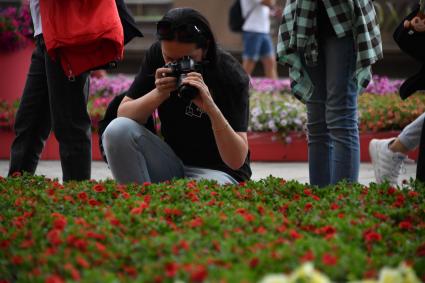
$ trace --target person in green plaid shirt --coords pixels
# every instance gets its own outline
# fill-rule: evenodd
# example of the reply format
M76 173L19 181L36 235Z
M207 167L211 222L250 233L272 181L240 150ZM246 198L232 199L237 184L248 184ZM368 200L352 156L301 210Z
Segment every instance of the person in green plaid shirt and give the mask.
M371 79L371 65L382 58L382 45L380 33L372 0L287 0L284 10L280 27L277 48L277 54L278 62L289 67L292 92L297 98L306 103L308 118L307 128L308 132L309 164L310 183L321 187L336 183L343 179L353 182L357 182L360 163L360 152L357 107L357 95L367 86Z

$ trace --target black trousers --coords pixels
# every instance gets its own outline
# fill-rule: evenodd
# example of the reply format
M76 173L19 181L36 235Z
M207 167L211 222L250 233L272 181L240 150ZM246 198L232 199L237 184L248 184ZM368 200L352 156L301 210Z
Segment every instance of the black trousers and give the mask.
M73 81L68 80L63 71L59 61L52 61L47 53L42 36L36 36L36 46L31 58L31 62L19 108L17 112L14 127L16 136L11 147L9 175L15 172L28 172L34 175L45 142L52 130L59 144L60 157L63 175L63 181L91 179L91 123L87 108L87 103L89 92L89 73L85 73L79 76Z
M417 180L421 180L420 181L425 183L425 124L424 122L421 134L421 136L419 148L419 155L418 159L416 176Z

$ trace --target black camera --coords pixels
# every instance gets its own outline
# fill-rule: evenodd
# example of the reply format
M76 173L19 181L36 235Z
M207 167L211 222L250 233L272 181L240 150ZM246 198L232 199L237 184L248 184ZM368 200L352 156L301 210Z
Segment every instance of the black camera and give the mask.
M164 67L171 68L171 73L167 75L177 77L177 92L179 97L185 100L190 101L198 95L198 89L190 85L182 84L183 79L187 77L187 74L191 72L197 72L202 74L202 64L196 62L189 56L183 56L180 60L166 64Z

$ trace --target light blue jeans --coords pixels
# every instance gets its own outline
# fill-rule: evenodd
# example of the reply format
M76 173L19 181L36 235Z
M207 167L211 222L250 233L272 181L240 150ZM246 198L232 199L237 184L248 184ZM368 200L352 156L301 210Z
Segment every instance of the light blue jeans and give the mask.
M417 147L419 146L421 135L423 125L425 118L425 113L423 113L404 128L398 137L400 141L409 151L413 150Z
M161 182L177 178L186 178L198 180L205 179L214 180L221 184L231 183L236 184L237 182L233 177L224 172L212 169L188 166L185 166L181 160L163 140L140 124L128 118L120 117L113 120L105 130L102 136L102 140L109 167L115 180L120 183L128 183Z
M317 66L309 66L304 62L305 67L315 87L311 99L306 103L308 120L307 124L308 140L309 175L311 185L322 187L344 180L351 182L357 182L359 173L360 157L357 105L358 90L354 75L356 66L356 56L354 39L351 35L340 39L335 36L321 36L319 40L319 57Z

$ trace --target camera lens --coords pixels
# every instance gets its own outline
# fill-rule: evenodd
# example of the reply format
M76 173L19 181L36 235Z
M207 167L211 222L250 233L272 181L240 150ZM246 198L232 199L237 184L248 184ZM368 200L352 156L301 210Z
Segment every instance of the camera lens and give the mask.
M189 101L196 97L198 94L198 89L195 87L188 85L182 84L178 89L179 97L187 101Z
M186 73L182 73L178 78L177 83L177 88L178 96L186 101L190 101L191 100L197 95L198 95L198 90L197 88L186 84L182 84L183 79L187 77L187 75Z

